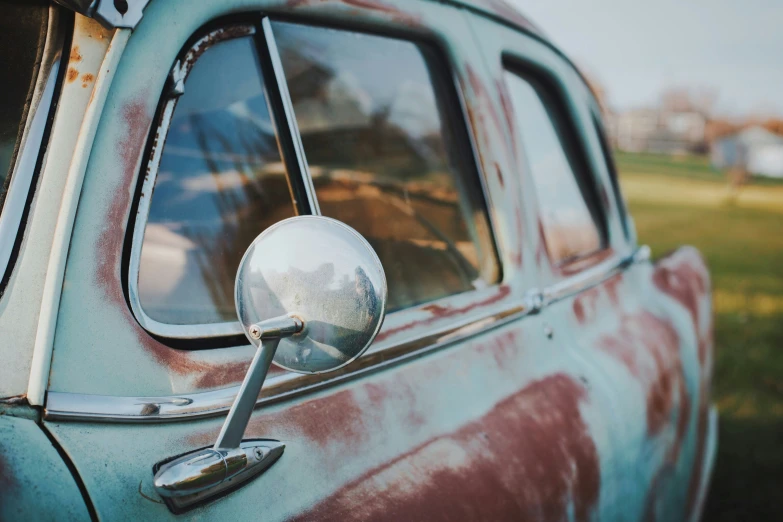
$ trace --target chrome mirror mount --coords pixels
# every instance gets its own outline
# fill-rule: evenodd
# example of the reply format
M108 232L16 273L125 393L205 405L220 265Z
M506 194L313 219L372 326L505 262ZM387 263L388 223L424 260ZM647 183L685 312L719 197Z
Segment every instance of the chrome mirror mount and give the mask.
M339 221L319 216L299 216L279 222L265 231L253 241L240 263L235 284L235 303L239 319L247 338L257 349L240 389L214 446L156 465L154 487L174 513L178 513L242 485L268 468L282 455L285 446L278 441L263 439L243 441L243 436L271 363L295 372L306 373L324 373L343 367L358 358L371 344L381 327L386 310L387 284L381 263L371 246L359 233Z

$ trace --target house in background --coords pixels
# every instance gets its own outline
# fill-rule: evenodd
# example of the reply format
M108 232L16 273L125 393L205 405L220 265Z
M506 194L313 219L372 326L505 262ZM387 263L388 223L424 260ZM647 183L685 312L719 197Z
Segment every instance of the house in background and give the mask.
M783 138L759 125L746 128L740 131L717 140L712 143L710 150L710 159L713 166L720 169L740 169L749 173L770 177L783 178Z
M691 110L636 109L610 115L612 121L608 127L614 131L614 145L620 150L630 152L646 152L664 154L702 153L706 151L705 134L707 119L701 112Z

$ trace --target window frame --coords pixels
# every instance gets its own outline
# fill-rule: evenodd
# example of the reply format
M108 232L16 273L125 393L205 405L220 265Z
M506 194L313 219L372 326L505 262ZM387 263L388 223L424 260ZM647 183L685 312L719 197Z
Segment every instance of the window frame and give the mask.
M608 211L600 196L600 177L591 164L590 159L592 154L584 136L578 130L573 117L570 97L558 76L545 68L515 54L504 52L501 57L502 70L529 84L536 94L548 115L570 167L582 197L596 227L600 242L598 249L556 261L551 258L548 247L546 250L546 256L552 267L564 276L571 276L596 263L611 257L613 253ZM535 193L530 196L539 204L539 197ZM521 140L519 146L524 150L526 145ZM539 239L546 243L544 236ZM531 171L531 181L535 182Z
M233 37L254 36L269 107L294 201L297 215L311 214L320 215L320 209L301 138L271 23L275 21L300 24L392 38L428 47L428 53L421 53L429 70L440 75L440 84L432 87L448 87L447 103L455 104L448 120L462 127L453 134L464 134L465 146L448 154L467 162L458 174L477 177L476 187L482 193L475 198L486 218L488 255L494 259L494 281L482 288L467 290L391 312L395 316L406 313L417 314L429 307L462 295L475 295L480 298L497 290L504 282L503 262L494 232L495 228L486 182L478 158L476 142L466 114L466 102L448 56L435 41L409 34L389 34L364 27L305 20L296 17L246 13L240 16L228 16L211 21L193 34L183 47L172 69L161 97L145 151L140 180L137 187L126 239L126 254L123 258L122 285L126 292L126 299L136 320L149 334L175 348L190 349L213 349L245 344L245 337L239 321L192 324L169 324L152 319L143 311L138 290L138 280L142 245L159 165L177 98L171 94L178 79L184 82L191 66L209 46ZM175 74L180 63L189 65L184 74ZM226 31L226 27L243 27L244 33ZM216 34L229 35L225 38L215 39ZM192 53L197 53L195 59L186 59ZM433 65L432 53L438 55ZM209 44L200 48L201 41ZM443 328L453 326L454 320Z

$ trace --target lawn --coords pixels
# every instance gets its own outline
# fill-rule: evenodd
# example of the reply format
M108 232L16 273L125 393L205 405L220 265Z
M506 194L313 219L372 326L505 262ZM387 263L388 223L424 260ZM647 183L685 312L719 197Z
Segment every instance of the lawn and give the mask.
M730 191L725 175L710 168L705 159L692 157L679 159L660 156L621 154L616 155L621 184L636 225L639 243L650 245L654 256L659 256L683 244L696 245L706 258L712 274L715 315L715 366L713 398L720 411L719 446L711 492L705 507L703 521L783 520L779 499L783 486L783 183L770 180L754 180L738 191Z

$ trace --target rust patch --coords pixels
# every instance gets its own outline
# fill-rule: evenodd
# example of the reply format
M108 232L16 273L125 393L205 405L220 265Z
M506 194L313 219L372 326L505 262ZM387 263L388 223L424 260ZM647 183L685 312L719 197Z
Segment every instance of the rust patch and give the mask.
M621 311L620 294L618 287L622 284L624 276L624 272L620 272L597 286L584 291L577 295L573 301L572 308L578 324L587 324L593 322L597 316L597 312L598 300L603 293L606 294L610 303L615 310Z
M517 330L510 330L492 337L490 345L483 345L478 348L479 353L484 353L489 351L499 369L508 368L516 359L520 345Z
M200 364L192 361L190 365L184 365L188 372L198 371L203 373L195 382L195 387L199 389L216 388L225 384L242 380L247 371L251 361L228 362L220 365L211 365L204 363Z
M72 83L73 82L77 79L79 75L79 71L74 68L70 67L69 68L66 74L66 79L68 83Z
M545 237L544 226L542 220L537 218L537 224L538 236L539 240L536 246L535 257L536 265L540 267L548 258L546 236Z
M82 61L82 56L79 51L79 47L80 46L77 45L73 46L69 55L69 62L77 63Z
M484 106L484 110L479 110L479 121L484 125L484 114L488 114L494 126L501 134L501 136L505 136L505 130L497 113L487 90L481 80L479 76L472 67L468 63L466 70L469 84L480 104Z
M498 289L497 293L483 300L474 302L462 307L457 307L443 306L436 304L426 305L422 309L432 314L428 318L416 320L411 322L379 333L377 339L382 340L398 333L412 329L416 327L429 325L443 318L456 316L465 314L475 309L490 305L498 302L510 295L511 289L508 285L501 285Z
M188 72L192 66L205 51L214 44L221 41L251 35L253 30L252 26L246 25L227 25L219 28L200 39L196 45L186 53L183 65Z
M618 287L622 285L625 273L626 272L619 272L619 273L611 277L604 282L603 286L606 290L609 297L609 301L615 308L619 308L620 304L619 292Z
M84 73L81 78L82 82L82 88L86 88L90 82L93 82L95 78L93 74L89 73Z
M621 319L621 325L616 334L603 337L598 343L599 348L622 362L647 391L647 429L651 436L660 433L666 425L670 422L675 404L675 395L678 395L681 416L686 416L690 406L684 371L680 354L680 337L671 323L648 312L644 311L636 315L624 315ZM682 441L678 440L674 442L678 447Z
M96 245L97 267L96 280L114 303L122 303L124 309L124 295L121 287L120 268L126 221L130 206L132 183L136 173L140 154L143 149L152 117L147 112L143 96L125 105L120 112L127 131L125 139L117 145L116 153L122 161L122 175L116 189L112 192L114 196L108 208L99 240Z
M658 261L655 266L653 281L656 287L682 304L690 314L699 339L698 355L700 364L703 368L712 344L712 325L707 332L700 331L700 301L709 291L709 277L707 269L701 257L693 250L680 250ZM695 259L687 259L691 256Z
M567 375L556 374L530 384L520 391L499 403L486 415L450 434L434 438L402 455L368 471L301 515L296 520L508 520L566 520L571 512L576 522L588 521L598 497L600 485L600 467L596 448L578 409L586 396L586 388Z
M590 254L583 256L571 261L567 261L555 267L561 276L567 277L576 274L601 263L602 262L612 257L615 253L614 248L608 247Z
M505 185L501 168L500 167L497 162L494 163L496 175L498 180L498 182L501 188L505 188Z
M506 120L512 141L512 157L517 158L518 152L517 146L520 142L517 137L517 135L514 109L510 99L504 82L500 80L496 80L496 87L499 94L502 110Z
M514 203L515 211L515 226L516 226L518 242L516 251L511 254L513 264L521 267L523 264L523 245L525 237L522 213L519 203L516 199Z
M575 316L579 324L586 324L592 322L597 316L596 311L597 303L601 292L600 287L594 287L579 294L574 300L572 305Z
M368 420L368 416L364 415L355 398L352 390L345 390L334 394L327 400L318 400L308 401L267 416L257 416L250 424L272 423L280 429L284 429L290 433L297 433L314 442L324 449L336 440L345 445L356 445L361 443L363 439L370 436L373 430L363 424ZM261 426L252 426L257 430Z
M147 138L152 118L148 113L144 101L144 94L122 107L121 116L127 130L126 138L117 144L117 154L121 161L122 173L107 209L104 220L104 226L95 245L96 267L96 281L108 298L124 316L127 324L137 337L139 344L160 364L181 375L193 375L194 385L200 389L217 387L238 383L242 378L251 360L231 361L215 364L194 360L192 352L171 348L151 337L136 322L126 305L120 276L122 252L128 215L130 210L133 181L138 170L138 162Z
M0 399L0 404L3 404L11 406L28 406L29 404L26 394Z

